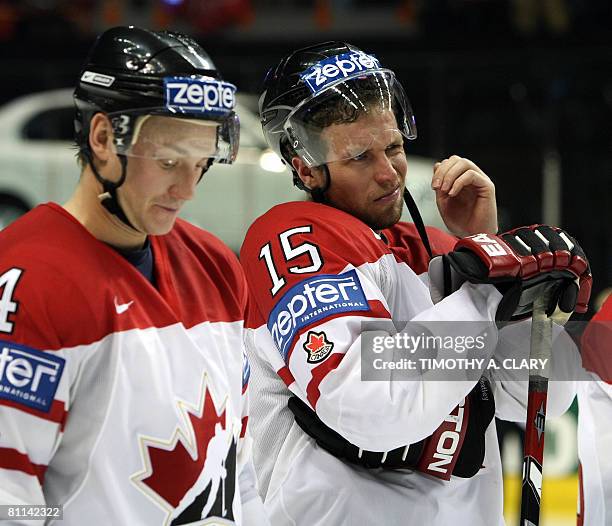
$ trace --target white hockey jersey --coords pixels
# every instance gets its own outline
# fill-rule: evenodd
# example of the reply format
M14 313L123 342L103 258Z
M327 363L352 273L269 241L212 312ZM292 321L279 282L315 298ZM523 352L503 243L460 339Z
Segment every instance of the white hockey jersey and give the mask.
M456 320L493 322L500 295L493 286L466 284L458 291L434 306L427 285L427 256L413 225L400 224L377 234L359 220L339 210L311 202L295 202L276 206L257 220L248 232L240 254L251 292L247 350L251 364L252 413L250 421L256 444L254 458L267 511L273 525L402 526L414 524L488 526L503 524L501 463L494 422L485 431L485 458L481 469L471 479L452 476L448 482L413 470L370 469L339 460L323 449L295 423L286 401L292 393L309 405L326 425L363 450L386 451L429 437L473 388L477 381L391 381L362 381L360 362L361 322L369 320ZM520 420L525 418L527 384L510 378L493 378L497 416ZM432 228L428 233L435 253L450 251L456 239ZM517 344L499 347L496 351L511 357L527 357L530 347ZM574 396L550 396L549 413L564 412Z
M248 297L244 277L235 255L213 236L179 219L170 234L152 238L156 288L113 249L96 239L59 205L43 204L0 233L0 504L34 504L63 505L63 525L118 525L244 524L242 506L250 488L240 487L239 477L249 466L251 444L246 433L248 365L243 350L243 321Z

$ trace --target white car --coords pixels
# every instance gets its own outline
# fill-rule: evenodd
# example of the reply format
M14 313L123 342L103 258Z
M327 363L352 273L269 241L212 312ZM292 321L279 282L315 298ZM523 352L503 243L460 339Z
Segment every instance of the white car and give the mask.
M50 201L62 203L66 201L77 183L80 171L76 159L73 125L74 112L71 89L62 89L23 96L0 108L0 229L39 203ZM254 219L276 204L287 201L305 199L305 193L293 187L291 176L278 158L266 145L256 113L249 108L252 104L252 96L238 95L237 111L241 123L240 148L236 162L231 165L214 165L205 176L193 200L185 204L181 216L193 223L214 233L226 242L234 251L238 251L247 229ZM408 184L427 224L442 225L429 189L433 160L409 157Z

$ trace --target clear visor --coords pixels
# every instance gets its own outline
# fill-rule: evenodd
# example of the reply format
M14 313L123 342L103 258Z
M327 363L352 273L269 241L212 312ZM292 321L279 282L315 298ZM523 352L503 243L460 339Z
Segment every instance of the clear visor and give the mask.
M317 166L331 162L357 158L372 148L385 148L403 144L404 140L416 138L416 129L413 113L404 91L392 72L388 70L379 70L365 74L361 73L336 83L304 100L289 116L284 125L284 131L296 152L308 166Z
M191 118L175 117L166 115L144 114L141 109L138 114L126 112L109 116L113 125L115 150L118 154L134 157L156 160L179 160L185 158L201 160L210 159L220 163L232 163L237 155L239 140L239 123L237 115L233 112L220 121Z
M325 163L354 159L359 159L369 151L383 151L398 147L403 147L404 140L408 138L397 128L387 128L379 127L354 131L355 126L341 124L329 126L320 136L326 144ZM394 120L387 119L389 125L394 124ZM385 117L383 113L380 118L384 121Z

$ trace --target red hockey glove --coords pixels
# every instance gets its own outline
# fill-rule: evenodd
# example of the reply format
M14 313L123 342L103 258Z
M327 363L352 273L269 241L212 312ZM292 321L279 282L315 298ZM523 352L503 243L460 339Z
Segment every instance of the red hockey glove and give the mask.
M430 267L430 277L436 286L442 278L444 296L456 291L464 281L494 284L503 295L496 316L496 321L503 321L523 319L531 315L535 298L547 293L551 298L547 311L549 316L558 308L565 313L586 311L590 294L592 278L585 253L575 240L561 229L544 225L534 225L515 229L501 235L479 234L460 239L451 253L432 260Z

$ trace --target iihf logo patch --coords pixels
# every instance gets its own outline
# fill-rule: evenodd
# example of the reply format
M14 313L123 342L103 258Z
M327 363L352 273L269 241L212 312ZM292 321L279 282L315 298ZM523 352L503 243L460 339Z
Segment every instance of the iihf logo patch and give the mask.
M307 359L308 363L318 363L326 359L333 349L334 345L332 342L328 341L325 332L319 332L309 331L306 341L303 346L308 355Z

